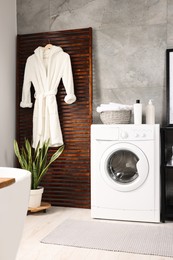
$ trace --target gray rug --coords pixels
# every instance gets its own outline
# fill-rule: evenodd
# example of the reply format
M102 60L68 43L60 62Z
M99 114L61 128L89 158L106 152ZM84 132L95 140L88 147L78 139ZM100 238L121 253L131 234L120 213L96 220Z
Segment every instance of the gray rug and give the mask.
M171 225L167 226L166 224L150 224L146 225L138 223L127 223L119 223L95 221L67 220L60 225L40 242L44 243L76 247L85 248L96 249L113 251L117 251L140 254L155 255L173 257L173 226Z

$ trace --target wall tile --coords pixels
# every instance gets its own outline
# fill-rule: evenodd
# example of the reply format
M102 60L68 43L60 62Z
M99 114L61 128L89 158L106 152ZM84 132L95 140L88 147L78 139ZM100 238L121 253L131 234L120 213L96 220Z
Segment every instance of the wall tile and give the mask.
M168 10L167 25L167 44L169 48L173 48L173 2L172 0L168 0Z
M59 0L61 1L51 0L50 0L51 6L50 4L51 26L51 30L64 29L72 29L77 28L92 27L96 28L100 26L101 21L105 6L106 6L107 0L78 0L74 1L74 0L65 1Z
M103 92L103 89L111 89L125 87L129 89L134 87L143 88L148 87L153 88L157 87L162 88L164 83L164 75L166 39L166 26L152 25L154 26L141 26L121 27L121 31L118 26L108 27L103 25L101 30L97 32L95 43L97 47L97 58L98 64L95 65L97 69L95 87L100 89L100 92ZM105 93L100 95L105 97ZM146 90L146 97L148 94ZM99 83L98 87L97 81Z
M166 23L167 7L167 0L120 0L122 1L116 0L109 0L108 4L106 7L105 13L103 19L103 23L106 24L126 25L127 26L149 24L161 24Z
M37 0L17 0L17 15L18 19L17 20L18 34L23 34L40 32L44 32L49 31L49 0L41 0L43 1Z

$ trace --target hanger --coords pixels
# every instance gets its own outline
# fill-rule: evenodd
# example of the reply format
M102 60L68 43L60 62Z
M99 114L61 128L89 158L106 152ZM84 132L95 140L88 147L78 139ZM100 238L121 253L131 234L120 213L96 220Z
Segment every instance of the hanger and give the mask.
M50 39L48 44L45 44L47 45L43 48L46 49L44 50L51 49L53 45L50 43Z

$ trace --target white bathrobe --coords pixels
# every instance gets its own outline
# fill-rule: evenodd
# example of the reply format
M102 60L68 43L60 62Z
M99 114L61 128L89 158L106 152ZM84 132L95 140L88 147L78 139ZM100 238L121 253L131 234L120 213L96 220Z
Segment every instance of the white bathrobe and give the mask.
M67 94L64 99L65 102L69 104L75 102L76 98L74 94L74 88L70 57L68 54L63 51L61 47L53 46L51 48L46 50L44 47L38 47L34 52L34 54L28 57L25 68L24 78L22 94L22 100L20 104L21 107L32 107L31 98L30 87L31 89L31 83L33 84L35 91L35 101L33 119L33 147L35 148L40 140L40 146L42 146L43 141L50 139L50 147L59 146L63 144L63 139L59 121L58 108L56 100L56 96L59 83L62 77L63 83Z

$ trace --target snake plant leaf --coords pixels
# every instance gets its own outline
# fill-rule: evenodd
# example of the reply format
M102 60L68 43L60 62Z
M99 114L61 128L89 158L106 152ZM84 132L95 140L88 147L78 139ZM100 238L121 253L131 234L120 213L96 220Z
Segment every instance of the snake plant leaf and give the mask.
M22 155L24 154L21 154L22 165L20 166L24 169L29 170L29 166L27 160L25 159L26 157Z
M49 167L50 165L51 164L60 156L64 149L64 145L62 145L52 156L48 165Z
M16 140L14 140L14 150L15 154L18 159L19 163L20 164L23 169L24 167L23 160L20 153L18 144Z
M32 149L30 144L27 138L25 141L25 144L26 154L28 161L29 165L32 161Z
M36 161L39 154L40 145L40 141L39 141L35 150L34 155L34 160Z
M39 177L39 183L43 177L46 173L49 167L62 153L64 149L64 145L63 145L60 147L59 148L52 156L49 162L45 168L44 168Z
M60 156L64 149L64 146L60 146L56 152L52 155L49 161L48 160L49 139L43 143L42 147L40 147L40 140L38 143L36 148L34 150L31 145L28 139L25 139L24 145L20 150L16 140L14 140L14 150L15 154L18 159L21 168L25 169L31 172L32 180L31 188L33 189L37 189L43 177L46 173L50 165Z
M33 180L32 178L32 184L31 189L36 189L38 185L38 179L37 172L37 168L35 164L35 162L33 162L33 167L32 176Z

